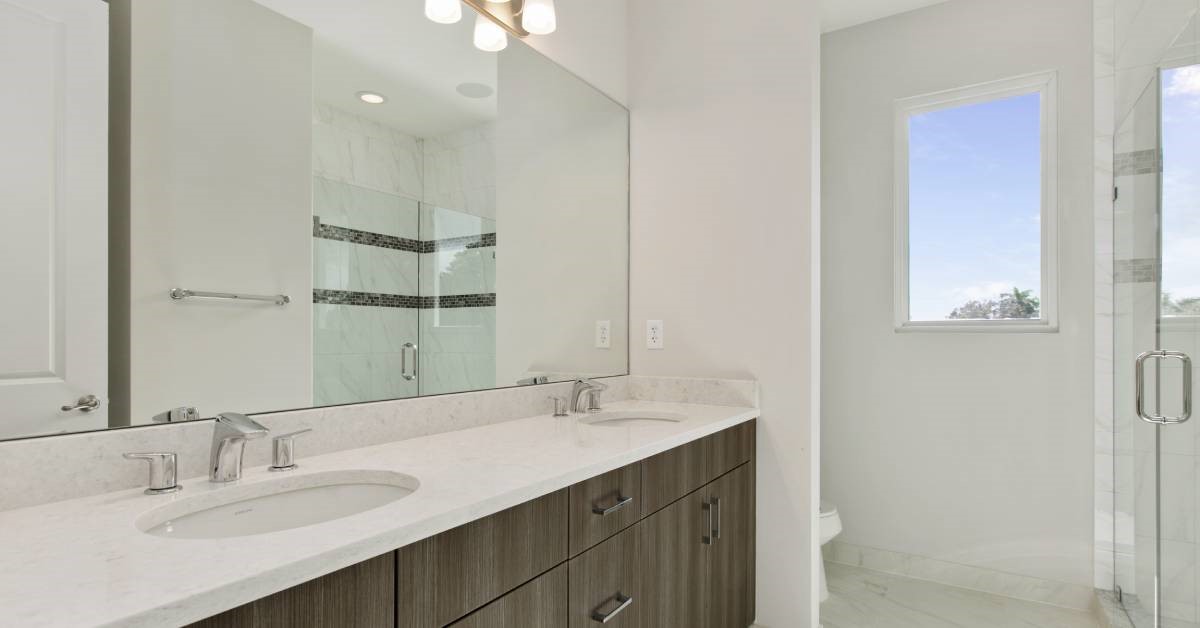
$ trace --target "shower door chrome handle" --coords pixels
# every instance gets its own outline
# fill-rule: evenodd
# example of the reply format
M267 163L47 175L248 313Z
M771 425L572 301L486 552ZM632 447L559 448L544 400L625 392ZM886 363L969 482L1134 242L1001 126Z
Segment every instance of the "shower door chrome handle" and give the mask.
M1135 364L1135 405L1138 416L1144 421L1160 425L1170 425L1186 423L1190 418L1192 413L1192 366L1190 357L1183 352L1171 351L1151 351L1143 353L1137 357ZM1148 413L1145 408L1145 363L1151 359L1159 360L1176 359L1182 361L1182 410L1180 416L1166 416ZM1160 381L1155 383L1160 386Z
M417 379L418 373L419 354L417 345L407 341L403 346L401 352L401 373L404 380L411 381ZM407 366L407 354L411 350L413 357L413 367L410 375Z

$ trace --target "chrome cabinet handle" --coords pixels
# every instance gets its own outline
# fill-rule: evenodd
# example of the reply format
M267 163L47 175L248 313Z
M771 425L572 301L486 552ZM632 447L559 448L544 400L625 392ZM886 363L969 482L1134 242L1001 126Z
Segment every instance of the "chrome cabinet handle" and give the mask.
M1183 352L1171 351L1151 351L1140 354L1137 358L1135 364L1135 404L1137 415L1146 422L1162 425L1182 424L1188 421L1192 413L1192 365L1190 357ZM1168 416L1148 413L1145 408L1145 363L1151 359L1159 360L1176 359L1183 363L1182 384L1182 410L1180 416Z
M715 521L715 523L712 534L714 540L721 540L721 501L719 497L713 497L711 502L714 513L713 517Z
M607 613L603 613L597 608L592 614L592 619L597 622L605 624L611 621L632 604L633 600L632 596L626 596L619 592L612 599L618 603L617 607Z
M707 500L703 502L703 508L705 515L705 533L702 537L702 543L706 545L712 545L714 541L713 531L714 529L714 521L713 517L714 513L714 504L710 501Z
M273 438L273 462L268 471L275 472L290 471L295 469L299 466L295 462L294 444L295 437L311 432L312 428L308 428L280 435Z
M149 486L144 492L149 495L156 495L173 493L182 490L177 481L177 457L175 453L125 453L122 457L132 460L145 460L149 462Z
M88 413L98 409L102 402L94 395L86 395L78 399L74 405L65 405L60 407L61 412L69 412L76 411Z
M419 360L419 350L417 345L408 341L403 345L401 353L401 370L402 376L405 380L410 381L416 380L418 376ZM407 367L407 354L410 349L413 355L413 367L410 375Z
M634 501L634 497L621 497L618 493L617 501L613 505L606 508L600 506L594 505L593 506L592 512L597 515L604 516L614 513L624 508Z

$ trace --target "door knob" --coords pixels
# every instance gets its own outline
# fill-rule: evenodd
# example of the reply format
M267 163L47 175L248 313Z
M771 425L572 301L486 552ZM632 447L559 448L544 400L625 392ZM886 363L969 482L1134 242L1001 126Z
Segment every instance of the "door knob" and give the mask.
M78 411L86 413L91 412L99 408L101 404L100 400L94 395L86 395L78 399L74 405L65 405L60 407L61 411L66 412Z

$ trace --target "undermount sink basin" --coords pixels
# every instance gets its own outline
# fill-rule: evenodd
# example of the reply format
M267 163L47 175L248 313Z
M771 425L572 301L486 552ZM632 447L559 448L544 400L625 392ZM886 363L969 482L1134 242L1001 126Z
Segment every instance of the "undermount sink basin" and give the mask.
M141 516L135 525L144 533L167 538L196 539L227 538L275 532L326 522L362 513L400 500L417 490L419 483L415 478L404 474L382 471L338 471L294 476L272 481L223 487L180 499Z
M687 420L686 415L676 413L644 411L613 411L597 413L581 419L579 423L601 427L632 427L662 425L677 423Z

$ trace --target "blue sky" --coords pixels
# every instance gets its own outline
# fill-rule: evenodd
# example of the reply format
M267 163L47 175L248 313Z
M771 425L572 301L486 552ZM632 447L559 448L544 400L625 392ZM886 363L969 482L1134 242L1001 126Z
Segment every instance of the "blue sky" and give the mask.
M912 320L942 320L967 300L993 298L1015 286L1041 297L1041 159L1040 94L1030 94L922 114L910 118L910 235L910 315Z
M1162 83L1162 139L1164 166L1163 179L1163 290L1176 298L1200 297L1200 184L1200 80L1200 66L1194 65L1164 71Z

